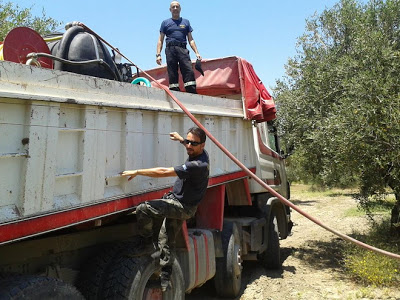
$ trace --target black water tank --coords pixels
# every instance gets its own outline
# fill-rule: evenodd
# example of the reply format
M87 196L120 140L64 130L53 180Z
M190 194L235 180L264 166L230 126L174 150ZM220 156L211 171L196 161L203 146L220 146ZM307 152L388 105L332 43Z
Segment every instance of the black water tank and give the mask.
M74 65L63 62L55 61L54 64L54 69L103 78L115 80L121 80L116 66L108 50L102 42L95 36L87 32L85 32L83 27L79 26L72 26L64 33L62 39L56 42L47 43L50 49L52 54L57 57L71 61L77 61L81 62L101 59L108 65L97 63Z

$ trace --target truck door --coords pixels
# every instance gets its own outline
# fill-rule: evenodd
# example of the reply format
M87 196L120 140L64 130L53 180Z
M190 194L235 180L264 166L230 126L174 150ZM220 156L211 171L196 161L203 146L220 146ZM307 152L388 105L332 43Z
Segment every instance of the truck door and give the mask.
M254 123L253 130L254 145L258 160L256 176L258 176L269 185L285 197L287 196L287 182L284 158L280 155L279 140L276 128L271 122L263 122L261 123ZM251 183L251 192L262 192L261 187L257 187L255 183Z

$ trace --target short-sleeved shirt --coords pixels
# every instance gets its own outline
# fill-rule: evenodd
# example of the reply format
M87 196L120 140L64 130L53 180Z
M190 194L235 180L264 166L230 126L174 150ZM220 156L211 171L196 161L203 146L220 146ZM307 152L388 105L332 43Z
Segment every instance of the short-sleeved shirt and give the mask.
M186 38L189 32L192 32L193 30L188 19L180 18L177 20L170 18L163 21L160 28L160 32L164 33L166 36L166 41L167 45L170 42L175 42L186 43Z
M178 179L176 180L172 191L174 195L183 205L192 206L197 206L204 196L208 185L209 171L209 157L207 152L203 149L203 153L196 157L190 158L182 165L173 168L178 176Z

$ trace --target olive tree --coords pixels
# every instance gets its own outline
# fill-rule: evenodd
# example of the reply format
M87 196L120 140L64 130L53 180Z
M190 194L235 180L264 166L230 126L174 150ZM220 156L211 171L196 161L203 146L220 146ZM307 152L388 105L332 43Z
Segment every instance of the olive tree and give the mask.
M22 26L29 27L38 32L39 34L44 35L51 32L55 30L56 27L60 25L60 22L58 22L52 18L46 16L44 9L42 12L42 16L32 16L30 8L21 8L11 2L4 2L0 1L0 41L3 41L7 34L10 30L16 27Z
M307 20L305 34L298 39L298 54L289 60L286 66L286 76L276 84L275 94L285 142L294 146L296 150L290 161L298 179L305 179L327 186L344 186L356 183L360 188L359 198L366 207L372 198L385 196L389 189L395 194L396 204L392 211L392 222L394 226L400 223L400 40L400 0L372 0L365 4L352 0L342 0L332 7Z

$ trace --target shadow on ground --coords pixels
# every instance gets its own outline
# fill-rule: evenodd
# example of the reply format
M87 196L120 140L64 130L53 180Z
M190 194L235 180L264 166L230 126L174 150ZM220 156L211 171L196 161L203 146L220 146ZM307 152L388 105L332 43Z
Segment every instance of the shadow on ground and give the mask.
M282 270L267 270L262 267L259 262L255 261L250 261L244 262L244 268L242 274L242 283L240 292L238 297L230 299L234 300L239 300L243 294L248 284L250 284L256 280L263 275L272 278L282 278ZM202 287L194 289L191 294L186 295L186 300L205 300L203 299L212 300L217 300L228 299L230 298L226 298L218 297L215 289L213 280L209 280L211 281L206 282Z
M292 200L288 200L295 205L300 206L313 206L316 202L317 204L317 201L311 200L302 200L290 199Z
M358 194L354 192L355 193L333 193L328 195L328 197L349 197L353 198Z
M302 262L315 269L333 269L340 272L343 267L343 252L342 252L344 241L339 238L335 238L329 241L324 241L314 240L306 241L301 247L297 248L282 248L281 252L283 259L285 259L290 256L293 256L297 258L302 260Z

